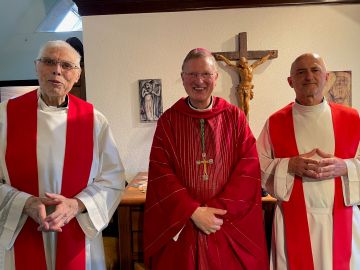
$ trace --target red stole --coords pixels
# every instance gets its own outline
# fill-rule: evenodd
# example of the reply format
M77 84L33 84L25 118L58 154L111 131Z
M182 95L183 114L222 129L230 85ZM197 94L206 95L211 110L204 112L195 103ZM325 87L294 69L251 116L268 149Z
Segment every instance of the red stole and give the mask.
M37 157L37 118L38 98L36 90L9 101L7 107L7 137L6 162L12 187L39 197L38 184ZM63 173L61 195L72 198L87 186L92 162L93 150L93 127L94 123L93 106L69 94L69 107L67 121L66 142ZM85 269L86 265L85 254L85 236L75 218L62 228L63 232L57 234L57 246L56 269L61 270ZM38 224L29 217L16 240L14 245L16 269L46 269L46 263L42 237L42 233L37 231Z
M286 242L286 247L289 269L305 269L310 270L314 268L306 209L302 181L300 177L296 176L291 196L288 202L282 202ZM352 207L345 207L344 202L341 177L335 178L335 190L333 216L333 270L346 270L350 269L351 246L352 234ZM359 142L359 117L356 111L334 104L330 104L335 138L335 156L342 158L352 158L355 156ZM292 111L293 104L289 104L270 118L270 135L276 158L291 157L299 155L297 148L294 131Z

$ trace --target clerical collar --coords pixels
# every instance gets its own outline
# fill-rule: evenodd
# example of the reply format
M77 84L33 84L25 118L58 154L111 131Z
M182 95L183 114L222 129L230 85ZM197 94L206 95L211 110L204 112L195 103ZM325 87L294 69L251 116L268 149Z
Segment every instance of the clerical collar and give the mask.
M207 111L211 109L212 109L213 103L213 99L211 95L211 100L209 104L206 108L202 109L197 108L191 104L190 98L188 96L187 101L187 102L190 108L197 111Z
M66 95L65 100L64 102L59 105L55 106L51 106L47 105L41 94L40 93L40 97L43 102L49 107L62 108L66 108L68 105L68 95Z
M307 106L309 105L304 105L300 103L296 98L295 101L295 102L300 105L303 106ZM325 99L324 96L319 104L323 103ZM313 106L314 106L314 105L310 105ZM316 106L317 105L315 105L315 106Z
M314 113L323 111L328 105L327 101L324 98L321 103L315 105L309 106L299 104L301 103L295 102L293 108L297 111L304 113Z
M66 95L65 100L63 103L57 106L59 108L66 108L68 105L68 95Z

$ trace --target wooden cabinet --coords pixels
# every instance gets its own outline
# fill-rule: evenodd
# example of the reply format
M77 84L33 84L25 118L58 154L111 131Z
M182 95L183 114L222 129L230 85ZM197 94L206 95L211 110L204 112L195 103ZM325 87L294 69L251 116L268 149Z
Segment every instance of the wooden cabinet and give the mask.
M119 249L120 269L130 270L134 269L135 262L143 262L142 241L143 243L142 232L144 205L131 205L123 205L118 208L119 230Z
M119 246L120 270L135 270L135 264L144 262L143 251L143 233L142 231L144 214L144 205L146 197L146 194L140 191L136 186L137 183L147 177L147 173L141 171L127 187L121 201L117 211L118 215ZM274 208L276 200L270 196L262 197L264 216L264 223L268 248L270 248L271 235L271 231Z
M140 191L134 184L139 181L144 180L142 179L148 175L145 171L137 175L127 187L121 201L117 211L118 215L119 246L120 270L133 270L136 262L144 262L143 253L143 234L142 230L143 225L144 209L146 194Z

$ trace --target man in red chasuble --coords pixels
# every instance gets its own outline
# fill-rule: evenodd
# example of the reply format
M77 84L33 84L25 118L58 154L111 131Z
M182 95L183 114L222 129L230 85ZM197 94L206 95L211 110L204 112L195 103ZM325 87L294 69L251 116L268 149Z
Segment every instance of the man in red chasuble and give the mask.
M124 170L107 121L101 113L94 109L92 105L73 96L69 92L80 77L80 54L65 41L49 41L44 45L35 62L40 88L24 95L0 104L0 270L21 270L25 269L48 270L81 270L90 269L105 270L104 252L101 232L107 225L120 200L120 196L124 188Z
M184 87L188 97L180 99L159 118L153 141L150 157L149 174L144 223L144 244L145 262L150 269L209 270L236 269L261 270L268 269L268 263L262 214L260 171L255 141L244 114L241 110L222 99L212 95L218 76L215 59L208 50L200 48L190 51L184 60L181 75Z
M318 54L307 53L300 56L293 62L288 80L290 87L295 88L296 100L274 114L267 120L257 144L262 171L263 187L278 200L278 206L275 211L273 227L273 240L271 254L271 269L289 270L351 270L360 269L360 214L358 206L360 202L360 120L358 112L354 109L327 102L323 95L323 89L328 77L324 61Z

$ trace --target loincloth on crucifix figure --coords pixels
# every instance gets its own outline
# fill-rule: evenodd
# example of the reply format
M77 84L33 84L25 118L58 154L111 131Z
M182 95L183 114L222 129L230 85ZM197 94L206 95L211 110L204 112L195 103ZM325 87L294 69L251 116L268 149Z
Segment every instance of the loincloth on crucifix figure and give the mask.
M254 94L253 90L254 86L252 82L253 76L253 72L256 67L267 61L270 57L276 55L275 51L271 51L266 55L259 59L250 65L245 57L240 57L238 65L232 63L231 61L224 56L220 54L215 54L215 58L219 61L223 61L229 66L234 69L238 73L240 78L238 88L237 86L237 91L239 99L239 106L244 112L247 117L249 110L249 104L251 99L253 99Z
M240 109L242 109L247 117L248 114L250 105L250 100L252 100L254 96L254 92L253 91L254 86L250 81L250 83L245 81L244 83L240 82L237 88L237 91L239 99Z

